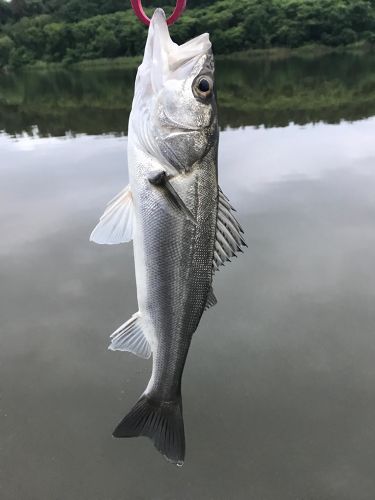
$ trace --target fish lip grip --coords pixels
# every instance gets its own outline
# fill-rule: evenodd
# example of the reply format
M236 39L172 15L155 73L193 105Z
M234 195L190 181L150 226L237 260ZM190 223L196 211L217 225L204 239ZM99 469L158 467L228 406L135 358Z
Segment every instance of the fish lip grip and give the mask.
M144 11L141 0L131 0L131 4L134 11L139 20L143 23L148 26L150 25L150 19ZM177 0L176 5L172 14L167 20L167 25L171 25L177 21L186 7L187 0Z

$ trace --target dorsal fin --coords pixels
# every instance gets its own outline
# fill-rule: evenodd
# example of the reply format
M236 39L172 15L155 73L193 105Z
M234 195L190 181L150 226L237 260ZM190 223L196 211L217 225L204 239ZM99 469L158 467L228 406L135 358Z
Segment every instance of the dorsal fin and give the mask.
M213 265L213 272L217 271L221 265L224 265L226 261L230 261L231 258L235 256L237 252L242 252L241 246L247 246L242 236L244 232L242 228L233 213L235 210L231 205L219 186L218 195L218 212Z

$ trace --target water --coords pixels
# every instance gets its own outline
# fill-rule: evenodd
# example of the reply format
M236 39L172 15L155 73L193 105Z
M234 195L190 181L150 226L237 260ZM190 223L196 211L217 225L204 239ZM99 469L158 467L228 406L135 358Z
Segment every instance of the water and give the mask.
M3 500L116 500L120 498L146 500L248 500L372 500L375 496L375 328L375 144L374 77L372 57L338 56L320 59L222 63L218 79L222 84L220 163L220 184L238 210L250 248L214 278L219 305L206 312L194 338L182 382L187 443L186 463L181 470L165 462L147 439L115 440L110 437L113 428L145 389L151 364L128 354L107 352L108 334L137 310L131 245L100 247L88 243L88 236L107 201L127 183L125 122L132 75L117 70L117 80L108 72L86 75L65 72L1 76L0 92L0 153L0 329L0 495ZM9 92L17 96L10 102Z
M333 54L318 58L292 58L248 60L217 60L217 81L220 109L220 121L223 128L253 125L271 127L288 125L291 121L301 125L319 121L338 123L343 119L353 121L375 115L375 53L360 56L353 54ZM136 67L132 70L115 69L104 71L61 70L52 72L25 72L20 75L0 74L0 130L5 130L11 135L33 132L33 126L38 125L38 135L43 136L60 136L69 131L75 134L122 134L127 132L127 123L131 105Z

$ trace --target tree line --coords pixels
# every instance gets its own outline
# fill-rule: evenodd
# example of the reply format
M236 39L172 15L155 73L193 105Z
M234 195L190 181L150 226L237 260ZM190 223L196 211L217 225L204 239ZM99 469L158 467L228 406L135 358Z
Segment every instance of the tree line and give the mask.
M181 19L172 27L171 32L176 42L181 43L203 32L210 32L215 52L221 54L256 48L285 47L297 47L312 43L333 46L345 45L364 40L375 45L375 0L187 0L188 7ZM139 55L143 51L147 30L135 17L127 0L70 0L63 2L59 0L0 0L0 67L10 65L15 67L40 61L69 63L85 60ZM171 11L174 0L164 0L160 2L145 0L144 4L150 14L153 8L162 3L167 12Z

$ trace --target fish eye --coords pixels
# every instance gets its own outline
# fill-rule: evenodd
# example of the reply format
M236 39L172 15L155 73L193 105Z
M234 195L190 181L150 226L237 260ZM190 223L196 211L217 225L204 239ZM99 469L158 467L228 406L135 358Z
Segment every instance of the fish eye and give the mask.
M205 93L209 91L210 90L210 86L209 82L205 79L203 79L205 78L201 79L198 85L199 90L203 93Z
M211 78L207 76L201 76L195 81L194 86L194 94L198 97L203 98L207 98L211 96L213 91L213 82Z

